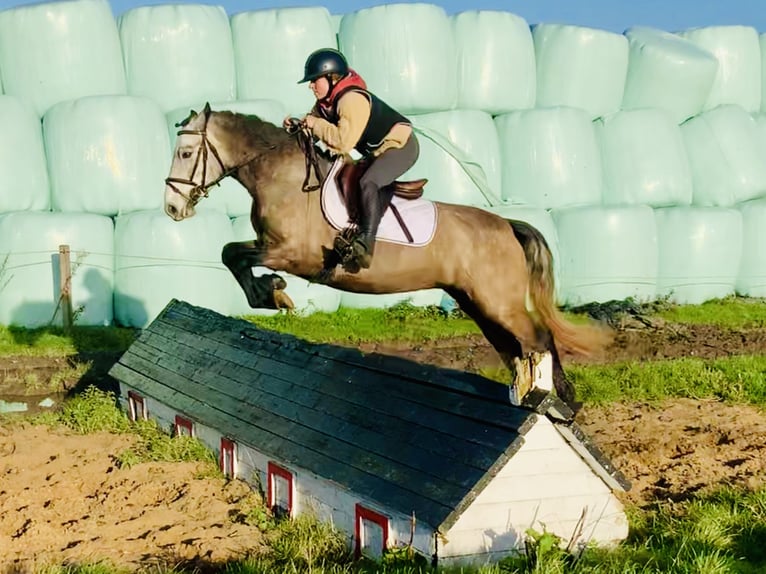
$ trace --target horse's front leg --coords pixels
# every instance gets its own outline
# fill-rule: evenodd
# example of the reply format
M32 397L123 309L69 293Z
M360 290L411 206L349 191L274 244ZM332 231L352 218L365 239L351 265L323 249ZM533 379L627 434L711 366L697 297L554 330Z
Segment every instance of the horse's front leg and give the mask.
M234 242L226 244L222 251L222 261L231 272L245 293L250 307L255 308L267 308L276 309L285 308L290 311L295 307L290 297L284 292L286 285L285 280L277 274L267 274L256 277L252 275L252 268L263 264L265 251L259 242L252 241Z

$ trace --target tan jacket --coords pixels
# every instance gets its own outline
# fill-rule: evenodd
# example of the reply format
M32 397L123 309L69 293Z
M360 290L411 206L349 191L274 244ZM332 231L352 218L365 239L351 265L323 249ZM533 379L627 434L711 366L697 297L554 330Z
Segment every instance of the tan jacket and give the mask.
M368 99L361 93L354 91L349 91L341 96L337 103L337 107L339 119L337 126L320 117L315 120L313 133L327 145L333 153L348 155L360 139L369 121L371 105ZM374 152L375 157L392 148L402 148L410 136L412 129L409 125L400 123L393 126L381 144Z

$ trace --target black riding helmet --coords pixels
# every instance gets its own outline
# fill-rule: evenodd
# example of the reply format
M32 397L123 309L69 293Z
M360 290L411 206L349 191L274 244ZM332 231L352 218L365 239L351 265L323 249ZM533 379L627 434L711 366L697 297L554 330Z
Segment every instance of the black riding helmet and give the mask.
M304 77L297 83L303 83L315 80L323 76L330 74L337 74L341 76L345 76L349 70L348 64L346 58L338 50L327 48L323 48L315 51L308 56L304 68Z

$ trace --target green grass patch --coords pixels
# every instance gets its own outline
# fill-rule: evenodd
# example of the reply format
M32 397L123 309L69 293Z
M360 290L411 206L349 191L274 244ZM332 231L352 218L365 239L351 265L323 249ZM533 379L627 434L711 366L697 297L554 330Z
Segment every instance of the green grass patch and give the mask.
M335 343L381 342L390 341L414 342L469 335L480 334L480 330L473 321L462 313L447 314L437 307L415 307L409 304L401 304L385 309L354 309L342 308L332 313L320 312L305 316L285 314L269 316L246 316L245 319L263 328L291 334L312 342Z
M657 312L657 316L671 322L690 324L706 324L735 329L740 328L761 328L766 327L766 299L758 298L728 297L730 298L712 300L699 305L673 305L665 307Z
M59 327L48 327L32 329L0 326L0 356L28 356L57 357L70 356L82 352L124 352L136 338L138 331L134 329L115 327L74 327L70 333Z
M680 397L699 399L713 398L736 403L744 403L766 407L766 356L737 356L711 360L689 358L655 361L631 362L603 365L569 365L566 370L576 387L578 399L586 403L598 404L626 400L655 401Z

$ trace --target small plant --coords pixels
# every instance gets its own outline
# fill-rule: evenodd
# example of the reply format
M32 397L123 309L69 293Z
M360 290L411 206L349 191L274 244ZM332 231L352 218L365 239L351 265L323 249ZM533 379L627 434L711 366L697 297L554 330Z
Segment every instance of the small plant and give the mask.
M112 392L103 391L94 386L89 386L80 394L75 396L64 402L62 408L55 417L56 421L81 434L102 431L117 433L126 433L130 428L130 422L125 414L117 408L115 396Z

